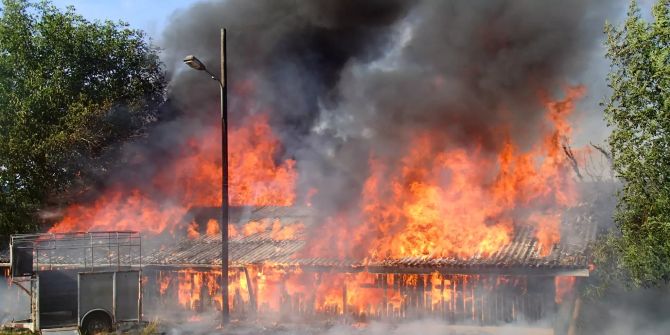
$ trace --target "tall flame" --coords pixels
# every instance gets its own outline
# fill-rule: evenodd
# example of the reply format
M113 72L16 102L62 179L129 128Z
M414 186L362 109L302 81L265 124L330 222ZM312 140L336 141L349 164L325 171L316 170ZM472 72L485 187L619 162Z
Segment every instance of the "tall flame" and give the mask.
M363 187L359 216L344 215L329 221L325 226L335 241L326 247L321 239L310 247L308 253L330 256L379 259L412 256L466 258L479 255L490 255L509 243L516 229L523 225L533 227L543 257L551 252L552 246L560 240L561 212L576 202L577 196L569 162L563 151L563 145L572 132L567 119L574 107L574 101L583 95L584 88L570 88L563 101L545 101L547 128L543 131L543 141L523 152L513 143L507 131L501 130L503 140L497 155L492 156L476 145L470 150L449 147L444 135L426 131L415 136L397 164L387 158L372 156L369 162L370 174ZM347 224L347 220L355 220L356 224Z
M180 150L179 158L163 168L151 180L152 190L116 185L110 188L91 203L70 205L65 211L63 219L51 228L50 232L105 230L134 230L153 233L185 228L179 226L190 208L196 206L219 206L221 202L221 177L220 144L217 128L211 128L197 137L189 139ZM297 175L293 160L289 159L276 163L275 157L280 147L280 142L269 126L267 115L249 116L239 127L230 131L229 163L230 167L230 205L291 205L295 200L295 186ZM207 229L211 234L216 228L209 223Z

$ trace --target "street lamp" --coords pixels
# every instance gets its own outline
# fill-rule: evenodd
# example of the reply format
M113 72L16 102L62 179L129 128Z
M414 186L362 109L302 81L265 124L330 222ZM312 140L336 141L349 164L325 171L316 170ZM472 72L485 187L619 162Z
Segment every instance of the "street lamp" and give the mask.
M228 157L227 114L226 58L226 44L225 40L226 30L221 28L221 75L219 79L218 77L207 69L204 63L194 56L190 55L184 58L184 63L195 70L203 71L210 75L213 80L217 81L220 87L221 135L221 144L222 150L221 154L222 160L222 190L221 223L222 253L221 261L222 267L221 279L222 297L222 325L228 324L229 320L228 287L228 233L229 211L228 176Z
M187 65L193 69L206 72L206 73L210 75L213 80L217 81L220 87L223 88L223 83L217 78L215 74L211 73L206 67L204 63L199 60L198 58L193 55L189 55L184 58L183 62Z

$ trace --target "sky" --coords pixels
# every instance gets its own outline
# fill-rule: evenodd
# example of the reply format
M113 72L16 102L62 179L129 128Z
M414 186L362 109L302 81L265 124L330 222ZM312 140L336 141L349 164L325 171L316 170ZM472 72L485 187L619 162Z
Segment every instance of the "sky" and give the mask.
M132 27L141 29L148 33L154 40L159 40L163 29L167 23L170 17L175 11L187 8L193 4L204 0L51 0L55 5L61 8L72 5L76 8L77 12L89 19L111 20L115 21L122 20L130 23ZM643 9L645 16L648 16L648 10L656 0L637 0Z
M89 20L108 20L117 21L121 20L129 23L131 27L144 30L155 41L159 41L163 29L174 12L185 9L193 4L203 0L52 0L53 4L62 9L68 6L74 6L77 12Z

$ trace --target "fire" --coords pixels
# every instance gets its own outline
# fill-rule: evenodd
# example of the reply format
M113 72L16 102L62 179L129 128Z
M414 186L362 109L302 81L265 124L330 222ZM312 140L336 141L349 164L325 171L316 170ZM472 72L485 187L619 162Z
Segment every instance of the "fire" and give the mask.
M90 203L70 205L65 211L63 219L51 228L49 232L59 232L105 230L133 230L154 233L168 232L173 233L176 228L182 229L183 219L190 208L198 206L221 206L221 177L220 144L217 128L208 128L179 147L180 157L163 168L150 180L152 187L136 188L119 185L110 188ZM248 116L238 127L229 132L230 205L263 205L286 206L295 202L295 185L297 177L294 160L289 159L276 163L275 157L280 147L280 142L269 126L267 115ZM206 229L212 235L218 228L211 221ZM194 227L188 227L190 236L196 236L193 232Z
M200 235L200 234L198 230L198 225L196 222L192 222L188 225L187 230L187 236L192 239L198 238Z
M261 219L263 220L251 221L241 226L241 236L250 236L255 234L269 232L270 234L270 238L274 240L283 240L296 239L301 235L304 230L304 225L300 223L286 224L282 224L279 219ZM231 225L229 229L229 236L234 237L240 235L235 227ZM208 235L214 235L209 233L209 224L208 226Z
M242 231L244 236L248 236L259 233L265 232L267 229L267 225L268 225L267 221L263 220L264 221L251 221L243 226L243 227Z
M429 316L447 319L456 318L463 320L488 323L503 320L540 320L555 302L542 300L555 279L556 303L561 303L574 284L574 278L560 277L555 278L483 275L455 275L438 273L424 274L377 274L366 272L355 273L311 272L298 268L287 268L268 265L255 265L242 269L232 269L229 273L229 302L232 315L243 315L256 312L265 317L278 317L284 319L299 317L315 317L346 316L362 321L370 319L404 318L420 316ZM168 285L178 293L178 303L186 309L198 312L221 308L220 270L186 270L170 272L175 278ZM162 295L169 295L166 290Z
M272 311L279 312L281 300L285 297L286 281L286 272L280 269L275 269L269 266L261 266L259 267L252 267L250 270L250 274L255 280L257 284L256 287L259 304L258 307L259 311Z
M159 291L161 295L164 295L167 291L167 289L171 283L172 277L168 276L162 276L162 272L159 281Z
M221 271L211 270L213 271L206 272L205 277L206 275L207 291L210 297L212 297L218 309L220 309L223 304L222 302L220 281Z
M514 142L505 126L499 127L500 141L494 151L475 140L468 149L455 145L447 134L430 130L419 131L391 158L372 152L369 157L369 173L364 179L359 202L351 212L343 211L318 226L319 235L311 238L303 252L304 256L364 260L412 257L465 259L490 256L508 244L520 227L532 226L536 239L538 256L547 256L560 238L561 212L578 201L569 163L561 148L572 132L567 120L584 89L575 87L560 101L546 101L546 125L540 142L523 150ZM329 315L383 316L406 315L416 308L438 314L457 313L470 319L485 318L479 309L495 287L511 288L512 293L524 292L527 283L503 278L440 274L317 273L296 267L282 267L271 264L253 264L244 269L232 269L229 273L229 301L233 310L255 309L260 312L284 313L287 309L311 313L316 311ZM177 159L151 177L152 187L126 189L119 185L108 190L91 203L67 207L64 218L50 230L56 232L80 230L125 229L156 233L181 229L191 238L220 235L220 226L216 220L209 220L204 227L182 221L190 208L197 206L220 206L221 164L215 160L220 150L215 129L207 129L184 144ZM240 127L230 132L230 201L232 205L289 206L295 204L297 175L294 160L275 161L281 145L269 126L267 116L249 116ZM161 296L173 289L180 305L189 310L198 310L207 305L221 309L220 271L186 269L158 279ZM269 232L270 238L277 241L303 238L305 227L301 224L285 224L274 217L228 226L231 239ZM556 280L556 298L558 303L572 286ZM318 191L309 188L304 205L310 206Z
M555 277L555 290L556 288L555 297L555 302L558 304L562 303L574 289L575 284L576 280L575 277Z
M206 236L217 236L221 233L220 228L218 221L214 219L209 219L206 225ZM201 236L199 229L199 226L197 222L193 221L186 227L187 237L190 239L195 239ZM229 224L228 229L229 238L232 238L238 236L237 229L235 225Z
M230 143L230 170L238 173L231 173L230 185L232 190L231 195L231 205L254 205L261 206L265 205L286 206L292 205L295 200L295 185L297 177L294 160L288 159L278 166L275 162L274 157L280 146L279 141L268 124L267 115L251 117L251 121L248 126L238 128L232 131Z
M221 270L207 270L186 269L173 272L162 272L159 281L160 294L164 296L168 295L168 291L172 289L176 291L177 299L178 304L188 310L199 311L210 308L215 308L220 310L222 305L221 288L220 284L221 274ZM249 303L249 286L243 271L236 269L229 270L229 301L233 307Z
M210 236L220 234L221 232L218 221L213 219L210 219L207 223L206 230L206 234Z
M295 239L302 234L304 229L304 225L299 223L293 224L282 225L279 220L274 220L271 232L271 238L274 240L286 240Z
M414 256L468 256L491 253L508 242L511 229L510 222L499 216L499 209L488 207L478 208L490 194L483 189L474 187L481 179L479 163L468 158L468 154L462 149L439 155L431 162L431 138L422 136L410 146L414 149L404 159L399 171L388 172L385 166L374 160L371 164L372 175L365 184L363 200L364 225L356 231L355 242L370 246L367 256L375 258ZM440 185L439 177L445 173L451 173L450 185ZM387 180L390 172L391 178L390 183L380 183L380 180Z
M413 256L466 258L490 255L509 243L516 229L523 226L533 226L538 243L538 253L545 257L560 239L561 212L576 203L577 197L568 159L563 152L563 145L572 132L567 119L574 107L574 101L583 95L585 89L578 87L569 90L566 97L561 101L545 103L547 127L543 133L543 141L524 152L514 144L503 127L501 131L503 140L498 152L494 156L475 143L471 149L450 146L445 134L426 131L418 133L411 141L397 162L392 159L372 155L369 162L370 173L364 185L361 197L360 214L330 220L326 225L330 235L346 241L347 245L338 240L328 247L310 246L309 253L325 251L327 256L380 259ZM353 219L357 224L346 224ZM332 255L334 248L339 254Z
M140 190L134 188L127 193L119 188L112 188L90 204L84 205L72 205L65 210L64 217L60 222L52 227L48 232L63 232L109 230L139 230L151 233L160 233L167 230L172 233L186 212L186 209L157 203Z
M178 300L180 304L190 309L196 309L200 301L202 286L202 273L187 269L178 272Z

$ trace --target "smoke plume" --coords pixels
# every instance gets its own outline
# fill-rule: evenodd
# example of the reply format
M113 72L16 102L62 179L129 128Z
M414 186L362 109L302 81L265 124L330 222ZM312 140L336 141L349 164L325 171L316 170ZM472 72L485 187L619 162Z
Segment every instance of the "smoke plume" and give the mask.
M470 149L477 145L496 153L501 147L501 126L506 128L515 143L523 148L535 142L542 128L542 99L561 97L567 86L573 84L588 64L585 59L598 45L604 19L612 8L608 1L539 2L535 1L479 1L458 3L435 1L234 1L202 2L174 14L162 40L169 71L172 75L171 97L178 114L180 129L177 133L170 131L169 141L174 141L174 135L187 134L193 121L214 123L219 99L216 85L203 79L203 74L184 70L180 60L187 54L196 54L217 74L219 65L219 27L228 28L228 59L232 126L246 113L269 107L272 126L280 133L285 151L281 155L297 159L302 188L313 187L319 190L317 202L323 209L335 211L348 203L358 193L366 175L368 157L371 151L390 160L409 143L409 138L419 131L434 130L445 134L445 145ZM253 95L254 107L241 108L248 95Z
M218 154L214 147L219 124L219 87L203 73L187 69L180 60L193 53L214 73L219 73L219 28L227 27L230 130L240 128L254 115L266 115L282 149L271 151L279 167L273 172L292 176L294 165L298 178L295 204L304 204L310 195L321 220L360 205L361 192L371 173L371 158L378 161L376 168L393 167L378 175L388 183L403 169L426 165L432 182L448 186L454 174L429 168L437 164L430 159L439 155L443 165L456 148L465 157L477 157L459 172L478 183L470 186L488 191L496 180L497 157L509 147L522 153L547 139L547 114L547 101L560 101L581 76L601 36L602 23L613 6L607 1L565 1L560 3L529 1L478 1L463 3L427 1L254 1L232 0L223 2L201 2L173 14L160 42L170 79L169 100L160 113L160 119L146 137L122 147L119 162L132 167L119 169L99 185L105 196L95 204L97 215L79 215L93 212L87 208L71 210L66 217L109 218L108 222L133 222L145 219L149 207L173 221L187 213L189 206L216 206L218 182L210 176L194 182L208 185L211 198L185 203L182 198L208 192L177 189L192 182L199 168L217 164ZM564 177L571 169L560 162L548 167L552 175L541 181L549 188L530 208L495 210L475 218L483 228L527 214L537 208L543 210L563 201ZM430 134L427 147L416 162L403 162L407 153L424 134ZM539 188L529 184L509 190L511 197L523 198ZM138 218L119 220L117 202L136 198L121 216L136 214ZM398 182L407 185L424 177L413 171ZM567 141L558 131L552 148L561 150L558 142ZM211 158L211 163L189 158L199 153ZM394 191L380 187L379 198L387 197ZM568 99L555 107L560 109L573 103ZM464 207L484 201L484 195ZM490 167L476 166L480 163L494 162ZM239 176L250 171L231 171ZM554 241L551 231L543 236ZM187 162L176 166L172 163L179 160ZM254 132L246 138L253 143ZM552 219L543 212L542 220ZM114 205L104 205L107 198Z

